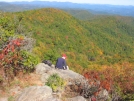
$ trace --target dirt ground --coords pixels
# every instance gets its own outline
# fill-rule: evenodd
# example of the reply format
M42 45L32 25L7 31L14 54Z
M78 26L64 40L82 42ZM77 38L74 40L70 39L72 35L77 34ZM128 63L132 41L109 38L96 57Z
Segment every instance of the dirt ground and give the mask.
M4 88L0 89L0 101L13 101L13 98L19 93L23 90L23 88L30 86L35 86L36 85L41 86L45 85L41 82L40 77L41 76L35 73L31 73L29 74L24 75L20 75L16 77L15 77L13 81L11 81L9 85L4 86Z

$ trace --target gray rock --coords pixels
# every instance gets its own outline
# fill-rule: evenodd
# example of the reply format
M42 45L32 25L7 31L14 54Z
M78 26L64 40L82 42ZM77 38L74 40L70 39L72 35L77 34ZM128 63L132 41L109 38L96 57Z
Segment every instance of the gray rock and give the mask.
M55 65L52 64L51 67L55 69Z
M76 96L76 97L66 99L66 101L87 101L84 97L80 96Z
M57 98L51 97L44 100L47 101L63 101Z
M51 69L50 66L47 65L43 63L38 63L40 64L37 64L35 68L36 70L36 74L41 74L46 73Z
M8 101L8 97L2 97L4 98L0 98L0 101Z
M52 96L52 89L50 87L46 86L30 86L32 87L25 88L19 96L18 94L18 98L17 96L16 101L47 101L44 99L50 98L48 97Z
M53 67L52 69L52 67L47 65L43 63L39 63L35 68L36 68L36 72L37 74L41 74L42 76L41 75L41 80L42 82L46 82L46 79L51 75L55 73L56 73L62 78L66 80L75 79L83 78L83 76L77 73L72 71L73 70L61 70L53 68L56 66L52 65Z
M50 77L48 76L51 76L46 73L45 73L41 75L41 81L44 83L46 83L48 78Z
M74 79L83 78L83 76L77 73L72 71L73 70L61 70L59 74L62 78L67 79Z

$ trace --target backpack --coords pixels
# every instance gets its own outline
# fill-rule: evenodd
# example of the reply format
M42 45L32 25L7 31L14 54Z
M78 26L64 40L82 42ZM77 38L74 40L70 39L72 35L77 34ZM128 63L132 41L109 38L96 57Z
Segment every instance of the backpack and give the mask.
M44 63L50 66L52 65L52 62L49 60L43 60L42 63Z

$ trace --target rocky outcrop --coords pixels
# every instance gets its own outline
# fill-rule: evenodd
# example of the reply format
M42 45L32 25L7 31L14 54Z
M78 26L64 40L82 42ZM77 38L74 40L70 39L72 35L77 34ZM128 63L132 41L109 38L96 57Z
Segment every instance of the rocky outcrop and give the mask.
M62 93L65 91L59 92L53 92L51 88L47 86L45 86L45 82L46 84L48 77L49 79L49 76L56 73L57 74L67 82L67 85L71 85L72 81L75 80L77 81L78 79L78 83L79 85L79 81L82 82L86 82L84 83L87 84L86 81L83 76L77 73L72 71L73 70L63 70L55 69L55 66L54 65L48 66L48 65L43 63L39 63L35 68L36 72L35 70L36 74L42 75L41 76L41 80L44 84L44 86L33 86L25 88L21 93L17 96L16 101L62 101L61 99L63 98L62 95ZM88 100L82 96L74 96L71 98L64 98L64 100L65 101L93 101L91 96L91 99L89 96ZM108 94L107 90L103 89L105 90L100 91L97 97L103 101L104 99L104 101L108 99ZM85 81L81 81L80 81L81 80L83 80ZM88 88L90 86L89 84ZM88 92L90 91L88 90L87 90Z
M48 101L45 99L49 99L47 98L52 97L52 89L50 87L46 86L30 86L32 87L28 87L23 90L21 94L17 97L16 101Z
M53 74L56 73L62 78L66 80L67 81L73 80L76 79L80 79L85 78L83 76L77 73L72 71L73 70L63 70L55 69L54 66L55 65L49 66L48 65L43 63L39 63L35 68L36 68L36 73L41 75L41 81L45 83L48 77Z

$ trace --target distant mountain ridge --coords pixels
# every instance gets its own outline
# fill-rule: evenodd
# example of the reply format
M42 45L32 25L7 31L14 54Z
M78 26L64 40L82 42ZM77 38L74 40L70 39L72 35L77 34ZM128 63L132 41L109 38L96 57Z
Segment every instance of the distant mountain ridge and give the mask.
M5 2L5 5L3 5L0 1L0 10L5 11L9 11L11 12L20 11L33 9L42 8L53 8L68 9L81 9L89 11L96 14L101 14L116 15L126 16L130 16L134 17L134 6L128 6L118 5L114 5L98 4L82 4L78 3L64 2L57 2L41 1L36 1L28 2L24 1L26 2L22 1L24 2ZM15 6L19 7L19 9L17 9L10 5L11 4ZM11 9L6 9L9 8Z
M4 12L15 11L21 11L22 8L16 5L4 2L0 2L0 11L6 11Z

